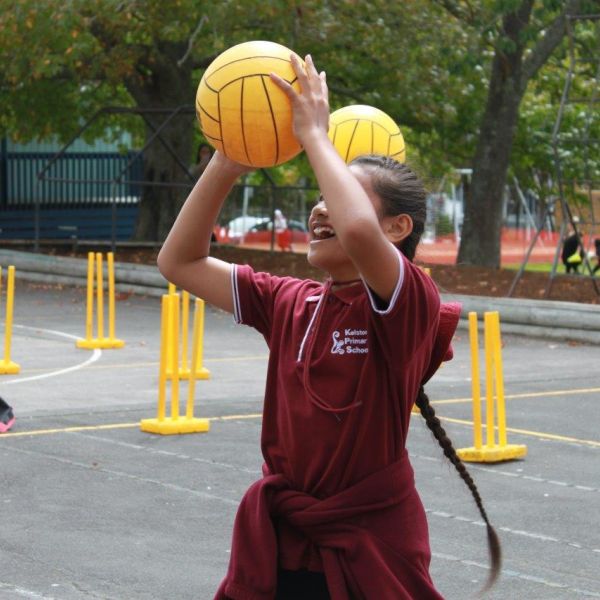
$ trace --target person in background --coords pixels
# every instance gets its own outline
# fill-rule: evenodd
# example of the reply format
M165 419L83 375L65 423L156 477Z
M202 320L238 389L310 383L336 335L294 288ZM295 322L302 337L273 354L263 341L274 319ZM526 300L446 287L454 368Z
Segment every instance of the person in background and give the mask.
M600 238L596 238L594 241L595 248L595 252L596 264L593 270L593 274L600 270Z
M292 251L291 240L291 230L289 229L287 220L280 209L276 209L274 212L274 224L277 244L281 251Z
M212 157L214 150L209 144L202 142L199 146L197 151L196 162L190 169L190 171L193 177L194 181L197 181L204 171L209 162Z
M569 224L569 235L564 239L561 257L563 263L567 274L571 272L578 273L579 267L583 260L583 248L579 234L576 232L574 224L578 222L575 216L573 219L573 224Z

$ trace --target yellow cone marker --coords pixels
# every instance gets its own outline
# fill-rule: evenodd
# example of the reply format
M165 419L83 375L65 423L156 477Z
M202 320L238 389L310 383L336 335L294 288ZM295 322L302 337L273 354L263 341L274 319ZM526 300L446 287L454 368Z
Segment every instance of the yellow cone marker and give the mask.
M108 286L108 305L109 333L108 337L104 337L104 302L103 261L102 254L90 252L88 256L87 285L85 339L77 340L76 347L84 349L108 349L123 348L125 341L115 338L115 296L114 273L114 254L109 252L107 256ZM96 282L96 315L97 335L93 338L94 304L94 274Z
M180 392L179 377L168 377L168 371L177 373L179 361L180 295L174 292L162 296L161 313L161 342L159 368L159 384L157 417L140 421L140 429L145 432L167 435L202 432L209 432L210 422L206 419L195 418L193 406L194 402L195 382L194 376L189 378L187 403L184 417L180 415L179 404L179 396ZM199 328L199 321L195 316L192 344L192 364L197 364ZM169 379L171 388L171 417L166 417L167 389Z
M0 374L16 374L20 372L20 365L11 360L12 327L13 323L15 272L15 267L11 265L8 269L6 296L5 323L4 354L2 360L0 360ZM0 296L1 294L2 282L1 268L0 271Z
M508 444L506 432L506 414L505 405L499 316L498 312L484 312L484 343L486 378L486 445L482 444L482 425L479 364L479 348L477 326L477 314L472 312L469 316L469 326L472 366L473 419L474 431L474 446L457 450L458 456L463 460L469 462L500 462L524 457L527 453L527 446L523 445ZM495 412L498 420L498 444L495 439Z

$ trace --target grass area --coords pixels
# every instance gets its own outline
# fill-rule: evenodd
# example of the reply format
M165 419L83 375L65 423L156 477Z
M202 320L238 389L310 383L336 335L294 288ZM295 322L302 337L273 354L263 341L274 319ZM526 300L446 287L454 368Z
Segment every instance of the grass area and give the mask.
M535 272L540 272L547 273L551 272L552 266L551 261L546 263L528 263L526 266L526 271ZM522 263L506 263L502 265L504 269L505 268L511 270L518 270L521 266ZM559 264L557 268L557 273L564 273L565 271L563 264Z
M547 262L545 263L529 263L526 267L526 271L531 272L535 272L550 273L552 268L552 262ZM501 267L511 270L518 270L521 266L522 263L505 263ZM563 263L558 263L556 274L565 274L565 269ZM589 272L584 267L580 267L579 272L581 274L589 275ZM592 267L596 264L592 261Z

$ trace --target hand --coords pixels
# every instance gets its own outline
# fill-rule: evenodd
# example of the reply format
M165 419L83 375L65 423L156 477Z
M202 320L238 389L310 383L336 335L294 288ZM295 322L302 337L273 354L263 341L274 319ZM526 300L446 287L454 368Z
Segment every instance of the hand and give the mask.
M215 164L220 171L236 178L242 175L254 171L255 167L248 166L234 161L229 158L224 154L216 150L209 164L211 163Z
M272 81L284 92L291 102L293 110L293 126L295 135L302 145L306 146L307 139L313 135L321 136L324 132L326 138L329 125L329 112L328 91L325 72L318 73L315 67L311 56L307 54L304 67L296 54L291 54L291 62L299 82L301 90L298 94L290 84L274 73L270 74Z

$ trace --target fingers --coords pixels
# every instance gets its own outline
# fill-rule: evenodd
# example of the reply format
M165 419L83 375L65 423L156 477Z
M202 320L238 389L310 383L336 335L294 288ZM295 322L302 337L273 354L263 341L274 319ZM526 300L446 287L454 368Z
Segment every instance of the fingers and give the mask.
M285 80L275 73L270 73L270 77L273 82L284 92L289 99L293 101L296 96L297 96L296 92L290 84Z

